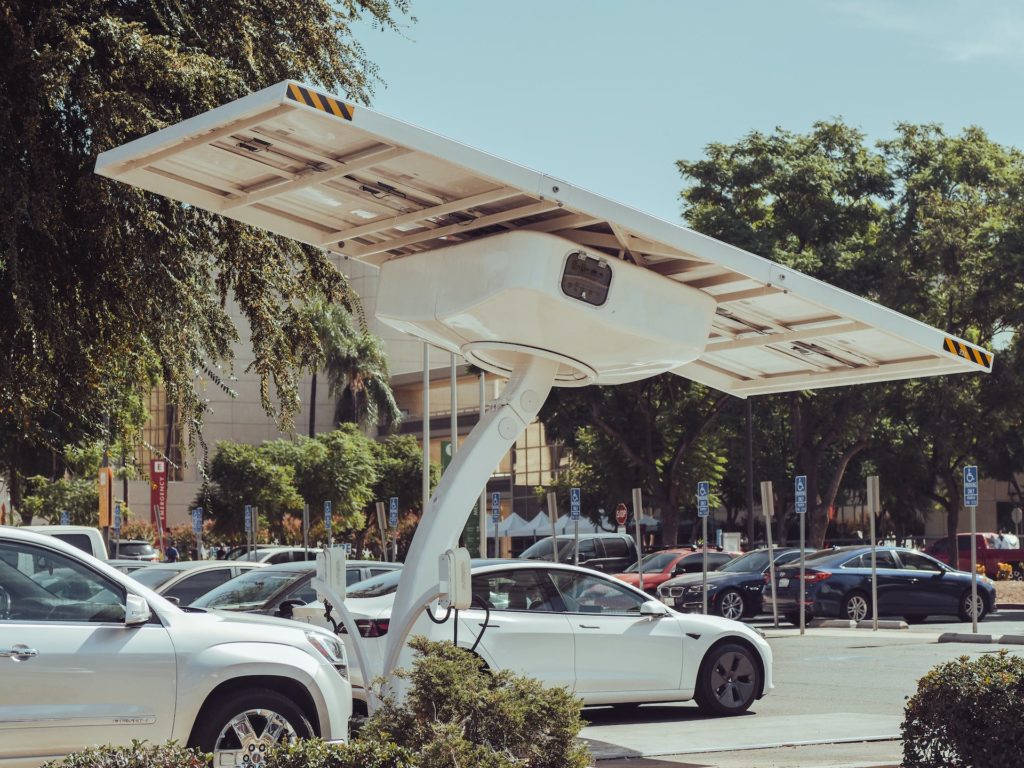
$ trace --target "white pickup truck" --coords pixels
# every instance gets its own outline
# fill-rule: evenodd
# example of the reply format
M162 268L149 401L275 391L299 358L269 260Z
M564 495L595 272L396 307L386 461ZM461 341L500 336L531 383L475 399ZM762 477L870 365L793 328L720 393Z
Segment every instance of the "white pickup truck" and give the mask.
M254 764L273 743L311 736L337 741L346 739L353 701L344 646L332 633L269 617L181 609L106 564L57 539L15 528L0 528L0 768L34 768L45 761L94 744L129 744L134 739L158 742L171 739L215 753L214 766Z

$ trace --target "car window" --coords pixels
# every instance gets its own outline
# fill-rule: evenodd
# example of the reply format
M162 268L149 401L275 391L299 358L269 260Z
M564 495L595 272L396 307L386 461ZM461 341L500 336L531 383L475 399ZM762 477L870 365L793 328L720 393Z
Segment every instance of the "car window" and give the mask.
M142 542L133 542L131 543L123 542L111 547L111 549L116 549L119 555L125 557L130 557L153 556L157 552L151 544Z
M346 568L346 587L350 586L362 580L362 570L359 568Z
M679 562L674 569L674 573L698 573L702 571L703 567L703 561L702 557L687 557Z
M653 573L662 571L676 560L680 554L673 552L655 552L644 557L642 562L642 568L645 573ZM625 572L637 572L641 563L635 563L627 568Z
M708 559L709 569L713 570L718 568L731 560L731 556L720 553L708 553Z
M90 555L94 554L92 538L86 534L82 533L73 533L63 532L58 534L53 534L54 538L57 538L65 542Z
M638 614L640 605L645 602L645 597L637 594L616 582L592 575L571 571L552 570L548 574L564 602L568 613L603 614Z
M288 551L281 551L283 552L278 552L268 557L265 562L269 564L275 564L291 562L293 561L292 553Z
M760 572L764 570L768 567L769 561L767 550L760 550L751 552L736 558L720 569L727 572Z
M624 558L629 556L629 549L625 540L617 537L613 537L601 540L604 547L606 557L611 558Z
M971 538L968 534L968 536L957 536L958 546L958 551L963 552L969 552L971 547Z
M346 589L346 599L353 598L372 598L394 593L397 589L401 575L401 569L396 569L354 584L351 589Z
M397 569L372 568L370 570L370 577L374 577L389 573Z
M317 600L316 590L312 586L312 573L309 576L299 581L286 592L277 602L279 604L289 600L300 600L304 604L310 603Z
M21 542L0 542L0 587L6 594L6 609L0 620L42 622L123 622L125 614L125 592L120 586L65 555Z
M473 607L480 607L485 601L489 609L496 610L521 611L561 611L564 607L556 594L550 581L544 578L542 569L516 569L508 571L492 572L474 575L472 579Z
M800 556L800 552L798 551L789 551L777 556L775 560L775 564L777 567L797 561Z
M942 572L945 570L941 565L931 558L923 554L912 552L899 552L899 558L904 569L911 570L937 572Z
M205 570L189 574L162 593L168 597L174 597L178 599L181 606L189 605L194 601L211 590L223 584L232 578L232 573L229 567Z
M138 570L132 573L132 578L141 584L155 590L160 586L179 574L181 571L177 569L154 567L150 566Z

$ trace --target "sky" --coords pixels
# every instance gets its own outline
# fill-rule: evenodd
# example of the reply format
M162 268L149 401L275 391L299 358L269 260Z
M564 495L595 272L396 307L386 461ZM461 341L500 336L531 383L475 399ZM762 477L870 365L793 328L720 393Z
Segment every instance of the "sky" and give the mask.
M411 15L399 33L359 27L357 37L382 76L371 103L374 109L674 222L680 222L682 180L675 161L699 159L710 142L732 143L754 130L807 132L815 121L840 118L863 131L871 142L890 137L897 122L940 123L950 134L975 124L1000 143L1024 148L1024 3L1012 0L553 0L412 0Z

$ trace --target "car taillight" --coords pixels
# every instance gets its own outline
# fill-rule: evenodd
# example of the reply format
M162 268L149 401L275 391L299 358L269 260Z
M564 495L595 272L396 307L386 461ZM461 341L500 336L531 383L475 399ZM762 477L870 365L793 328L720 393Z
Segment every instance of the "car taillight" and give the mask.
M815 571L805 571L805 583L815 583L823 581L827 579L832 575L831 572Z
M362 637L370 637L370 638L383 636L387 634L389 627L390 619L357 619L356 624Z

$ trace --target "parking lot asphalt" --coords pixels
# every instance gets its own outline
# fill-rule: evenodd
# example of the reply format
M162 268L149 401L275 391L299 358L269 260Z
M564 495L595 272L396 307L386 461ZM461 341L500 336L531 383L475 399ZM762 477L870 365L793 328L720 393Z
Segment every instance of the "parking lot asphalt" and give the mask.
M775 691L756 703L749 714L731 718L703 717L694 704L647 705L629 713L603 708L587 709L584 714L589 723L582 733L599 768L657 768L669 766L788 768L845 768L898 765L901 757L900 728L906 699L916 691L917 680L935 665L965 655L973 657L1005 648L1024 656L1024 644L938 642L946 633L971 634L971 624L936 620L901 630L841 629L809 629L802 637L796 627L774 627L770 619L753 622L766 634L775 656ZM979 623L979 635L1024 635L1024 610L1005 609Z

